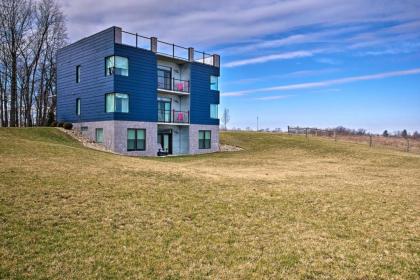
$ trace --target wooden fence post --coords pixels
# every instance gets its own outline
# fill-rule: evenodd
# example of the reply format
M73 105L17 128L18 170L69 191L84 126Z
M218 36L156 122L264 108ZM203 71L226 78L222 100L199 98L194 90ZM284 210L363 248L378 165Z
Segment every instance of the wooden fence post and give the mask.
M287 129L288 127L288 134L290 134L290 127L288 125Z
M308 128L305 128L305 135L307 139L308 137Z
M372 147L372 135L369 135L369 147Z
M337 139L337 134L335 129L334 131L334 140L336 143Z
M407 138L407 152L411 151L410 150L410 145L409 138Z

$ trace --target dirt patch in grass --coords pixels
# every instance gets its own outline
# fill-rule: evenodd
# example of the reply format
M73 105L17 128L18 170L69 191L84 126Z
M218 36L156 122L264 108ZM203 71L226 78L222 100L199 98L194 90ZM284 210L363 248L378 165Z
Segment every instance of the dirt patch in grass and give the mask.
M233 152L242 151L243 149L243 148L236 146L225 144L221 144L220 147L220 151L223 152Z

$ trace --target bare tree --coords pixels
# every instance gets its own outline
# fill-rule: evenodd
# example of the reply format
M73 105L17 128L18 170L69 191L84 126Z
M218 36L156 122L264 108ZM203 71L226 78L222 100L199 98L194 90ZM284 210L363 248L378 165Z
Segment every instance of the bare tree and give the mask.
M20 48L25 42L25 38L29 29L32 11L31 2L24 0L2 0L0 8L0 22L1 42L5 47L5 53L10 60L11 71L10 100L10 126L18 126L18 100L17 91L18 59Z
M222 117L223 128L226 130L227 130L227 124L229 123L230 119L229 109L228 108L224 108L223 114Z
M63 12L54 0L41 0L37 1L25 0L0 0L0 38L1 42L0 53L0 114L2 126L20 126L46 125L48 112L53 115L55 111L56 55L57 50L65 45L67 38Z

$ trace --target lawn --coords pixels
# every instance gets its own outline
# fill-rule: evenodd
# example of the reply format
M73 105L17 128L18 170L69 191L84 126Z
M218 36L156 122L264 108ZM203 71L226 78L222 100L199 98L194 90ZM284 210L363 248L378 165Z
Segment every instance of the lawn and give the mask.
M378 148L371 149L363 145L279 134L236 132L221 134L221 142L242 147L244 151L193 156L160 158L137 158L120 156L85 148L55 128L4 129L0 130L0 279L86 279L99 278L120 279L124 278L151 279L351 279L420 279L420 156Z

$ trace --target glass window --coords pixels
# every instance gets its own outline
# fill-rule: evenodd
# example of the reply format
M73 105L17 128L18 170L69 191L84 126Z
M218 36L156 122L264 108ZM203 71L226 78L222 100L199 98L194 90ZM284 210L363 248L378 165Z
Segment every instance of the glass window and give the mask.
M210 104L210 118L217 119L218 119L218 104Z
M80 83L81 66L79 65L77 66L76 67L76 83Z
M128 129L127 134L127 149L128 151L135 150L135 138L136 134L134 129Z
M88 127L86 126L82 126L81 129L82 132L88 131Z
M210 89L213 90L218 90L218 78L220 77L216 76L210 76Z
M107 76L115 74L115 75L128 76L128 58L119 56L111 56L107 57L105 62L106 70L105 68L106 76Z
M81 113L81 102L80 98L77 98L76 101L76 113L79 117Z
M129 111L129 99L128 94L116 93L111 93L106 95L106 112L117 112L128 113Z
M146 147L146 133L145 129L128 129L127 132L127 150L130 151L144 151Z
M199 130L199 149L210 149L211 147L211 131L209 130Z
M96 128L95 139L96 143L103 143L104 137L103 132L103 128Z

